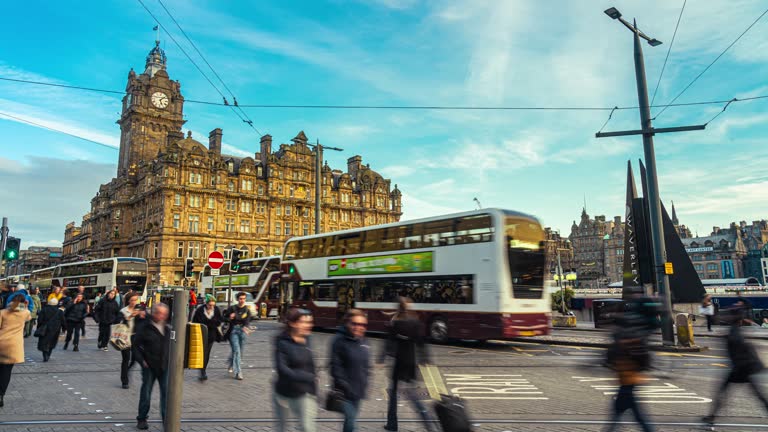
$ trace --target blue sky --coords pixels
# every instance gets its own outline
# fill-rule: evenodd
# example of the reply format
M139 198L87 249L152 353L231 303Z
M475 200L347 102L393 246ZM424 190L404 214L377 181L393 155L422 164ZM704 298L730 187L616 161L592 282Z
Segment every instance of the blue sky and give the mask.
M556 7L541 1L404 0L256 2L165 1L166 5L243 104L595 106L636 105L631 33L601 12L612 4L665 44L655 48L644 46L649 84L653 92L683 1L558 2ZM607 119L607 112L312 110L309 109L247 109L257 129L285 143L303 129L310 139L343 148L344 152L327 154L331 166L344 169L346 158L358 154L403 190L405 219L474 208L474 196L484 205L518 209L539 216L545 224L569 232L586 199L589 214L622 214L626 160L643 157L640 137L596 140L593 135ZM65 223L80 221L99 185L114 176L117 157L119 96L0 82L0 112L94 139L101 146L0 117L0 198L14 234L24 238L24 245L61 243ZM153 45L155 23L137 1L83 1L72 4L35 0L4 5L5 15L19 17L0 26L0 76L123 91L129 69L143 70L144 58ZM656 136L662 199L675 202L681 221L702 235L731 221L764 218L768 187L766 133L768 99L734 104L704 131ZM765 10L762 1L688 1L655 102L668 102ZM758 23L677 102L716 100L768 94L768 17ZM185 104L186 126L204 143L211 128L223 127L226 152L249 155L258 149L258 136L226 108ZM171 78L179 80L186 99L220 101L219 95L165 34L161 36ZM722 106L671 108L654 123L657 127L698 124L708 121ZM156 0L143 0L198 64L203 65ZM637 111L617 111L605 130L638 128Z

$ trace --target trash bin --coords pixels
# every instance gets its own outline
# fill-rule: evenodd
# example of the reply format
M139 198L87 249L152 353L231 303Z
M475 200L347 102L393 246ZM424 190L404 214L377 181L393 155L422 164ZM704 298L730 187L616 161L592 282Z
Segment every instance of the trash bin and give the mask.
M675 322L677 329L678 345L683 346L694 346L693 315L685 313L678 313L675 318Z
M260 318L267 318L267 304L264 302L263 301L260 305Z

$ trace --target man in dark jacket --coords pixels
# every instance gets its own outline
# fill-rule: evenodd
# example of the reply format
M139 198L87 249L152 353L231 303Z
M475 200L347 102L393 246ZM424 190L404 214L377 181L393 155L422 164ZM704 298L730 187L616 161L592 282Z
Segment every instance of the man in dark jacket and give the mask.
M167 375L169 352L170 328L167 324L169 313L168 306L163 303L156 303L152 308L151 320L137 328L133 341L133 355L142 368L142 384L138 409L137 428L144 430L148 429L147 420L150 408L151 396L154 382L158 381L160 389L160 410L162 419L165 420L166 405Z
M733 321L727 339L727 349L732 365L731 371L716 393L712 408L711 414L703 419L706 423L713 424L718 410L726 393L728 386L733 383L748 383L768 413L768 399L761 392L758 383L755 379L754 375L762 371L764 366L753 345L744 338L741 329L742 324L748 324L752 322L746 316L747 310L744 305L740 304L729 313L724 313Z
M107 351L111 332L111 325L117 323L120 317L119 306L115 298L115 291L110 291L94 306L94 319L99 325L98 348Z
M358 309L350 309L344 316L344 326L340 327L331 344L331 373L334 388L342 393L344 397L342 407L345 418L343 432L353 432L355 428L355 423L361 400L365 398L370 370L370 347L365 337L368 321L364 313Z
M79 343L81 328L84 324L84 321L87 314L87 305L82 294L78 294L73 301L66 306L64 314L65 315L67 331L65 342L63 349L66 350L74 332L73 351L79 351Z

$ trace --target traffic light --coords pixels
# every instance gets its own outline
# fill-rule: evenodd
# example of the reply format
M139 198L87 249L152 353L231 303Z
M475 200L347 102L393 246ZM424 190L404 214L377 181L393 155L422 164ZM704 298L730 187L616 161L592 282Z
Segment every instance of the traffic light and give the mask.
M7 261L11 261L18 260L19 256L20 246L20 239L13 237L8 237L6 244L6 248L3 255L3 259Z
M230 266L230 272L235 273L239 270L240 265L239 262L241 258L242 251L238 249L232 249L232 254Z
M187 278L192 278L193 276L194 263L194 259L192 258L186 258L185 264L184 277Z

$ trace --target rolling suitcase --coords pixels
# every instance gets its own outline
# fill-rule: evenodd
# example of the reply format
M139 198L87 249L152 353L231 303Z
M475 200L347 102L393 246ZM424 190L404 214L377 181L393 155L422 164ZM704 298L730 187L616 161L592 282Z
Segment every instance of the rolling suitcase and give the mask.
M443 432L472 432L471 424L464 402L457 396L442 394L441 400L435 401L434 408Z

